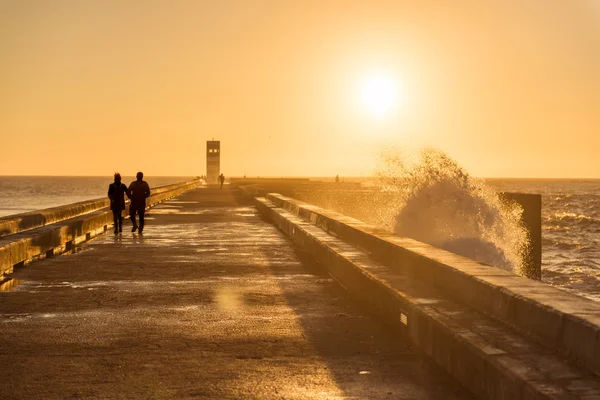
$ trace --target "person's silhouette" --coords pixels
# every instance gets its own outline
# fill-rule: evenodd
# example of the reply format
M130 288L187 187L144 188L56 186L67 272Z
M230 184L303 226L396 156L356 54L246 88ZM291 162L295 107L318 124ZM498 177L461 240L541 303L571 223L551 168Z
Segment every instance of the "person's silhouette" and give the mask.
M132 232L138 231L138 225L136 222L136 212L139 216L139 233L142 233L144 226L144 218L146 203L146 199L150 194L150 189L148 183L143 180L143 172L138 172L136 176L136 180L131 183L128 190L131 201L130 208L130 217L133 225Z
M223 187L223 183L224 185L225 178L222 172L219 176L220 188L221 190Z
M125 208L125 193L129 198L128 190L125 184L121 183L121 176L117 171L114 175L114 182L109 185L108 192L108 196L110 200L110 208L113 214L114 226L114 233L116 234L122 231L122 224L123 220L122 213Z

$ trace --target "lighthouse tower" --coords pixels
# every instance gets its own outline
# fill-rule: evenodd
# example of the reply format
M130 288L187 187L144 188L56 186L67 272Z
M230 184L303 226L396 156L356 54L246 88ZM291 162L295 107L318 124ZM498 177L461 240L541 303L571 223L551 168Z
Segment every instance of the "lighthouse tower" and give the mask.
M206 152L206 157L207 165L206 169L207 173L207 184L218 184L218 177L220 174L220 141L211 140L213 141L207 141Z

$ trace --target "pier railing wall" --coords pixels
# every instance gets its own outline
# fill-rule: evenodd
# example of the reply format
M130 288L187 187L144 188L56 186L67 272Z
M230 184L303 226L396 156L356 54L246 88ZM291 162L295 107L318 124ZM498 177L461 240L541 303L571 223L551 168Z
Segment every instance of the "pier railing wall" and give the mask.
M0 239L0 280L4 274L10 274L15 266L21 266L33 260L62 253L71 250L73 246L106 231L113 222L113 217L109 207L108 199L97 199L88 201L3 218L0 223L4 222L5 234ZM154 188L146 202L148 208L197 187L202 183L199 179L175 184ZM128 215L129 202L122 214Z
M367 224L359 220L272 192L265 197L275 206L285 210L360 248L365 249L373 258L418 281L442 291L462 304L466 304L507 325L524 335L595 373L600 375L600 304L540 282L522 277L510 272L466 258L412 239L399 237L389 232ZM257 205L262 212L270 212L257 198ZM293 234L297 228L287 226L288 234Z
M346 182L334 183L303 180L298 181L281 179L265 179L261 180L235 180L231 183L239 186L239 190L249 199L256 197L266 197L269 193L274 192L350 216L371 224L380 225L372 221L377 212L373 206L374 189L362 187L359 182ZM527 234L527 241L521 250L523 268L519 272L528 278L541 281L542 249L542 231L541 222L542 205L541 194L499 192L498 196L506 204L517 203L523 210L521 222ZM394 193L377 193L379 203L394 202Z
M2 217L0 219L0 237L14 234L65 220L89 213L110 206L110 201L107 197L103 197L70 204L39 210ZM183 186L195 184L197 180L190 181L162 186L151 189L151 195L155 195L175 190Z

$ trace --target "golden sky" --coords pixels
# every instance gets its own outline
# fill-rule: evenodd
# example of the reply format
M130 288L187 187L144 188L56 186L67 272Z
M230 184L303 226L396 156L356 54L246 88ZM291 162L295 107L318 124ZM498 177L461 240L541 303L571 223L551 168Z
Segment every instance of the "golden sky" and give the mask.
M196 175L205 174L205 140L220 139L224 175L297 176L371 175L380 151L390 146L411 151L427 145L447 152L474 175L486 177L600 177L600 0L441 0L345 1L307 0L188 0L159 1L145 0L0 0L0 175L110 175L117 170L129 176L142 169L147 175ZM384 115L378 115L365 105L364 86L372 76L383 76L395 89L395 98Z

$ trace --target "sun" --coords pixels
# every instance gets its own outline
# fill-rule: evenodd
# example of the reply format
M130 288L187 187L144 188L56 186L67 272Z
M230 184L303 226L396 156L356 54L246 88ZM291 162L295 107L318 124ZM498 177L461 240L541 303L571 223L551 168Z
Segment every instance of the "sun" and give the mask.
M362 88L362 101L365 106L378 117L383 117L397 100L397 86L393 79L387 75L381 72L377 72L369 75L364 82Z

